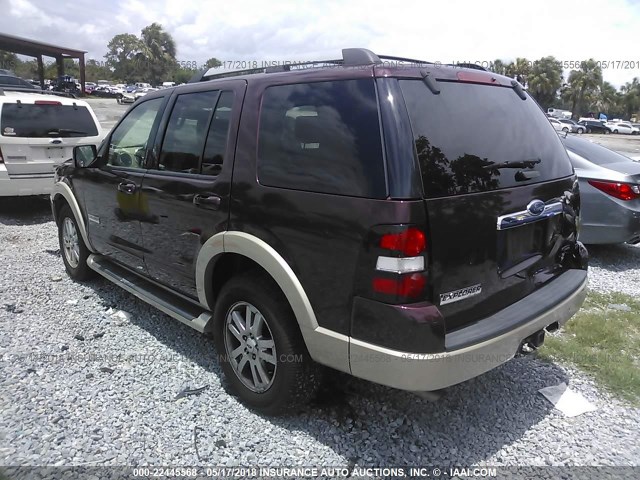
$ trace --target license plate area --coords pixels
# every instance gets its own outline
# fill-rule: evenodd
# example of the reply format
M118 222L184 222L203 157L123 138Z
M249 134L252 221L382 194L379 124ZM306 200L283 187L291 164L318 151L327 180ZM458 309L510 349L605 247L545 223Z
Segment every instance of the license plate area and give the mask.
M45 155L47 159L54 160L60 160L64 158L65 156L65 151L66 151L65 147L46 147L45 151Z
M541 218L541 220L504 230L497 231L497 254L498 272L503 278L517 273L528 268L539 261L544 256L550 241L550 237L549 233L552 229L551 223L556 219L551 218Z

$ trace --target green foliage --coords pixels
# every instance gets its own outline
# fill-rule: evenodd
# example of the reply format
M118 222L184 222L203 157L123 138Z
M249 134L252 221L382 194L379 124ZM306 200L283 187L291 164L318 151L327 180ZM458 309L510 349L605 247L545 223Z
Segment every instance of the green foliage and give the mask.
M590 374L597 380L612 391L635 404L640 405L640 302L632 297L620 293L604 294L590 291L586 301L581 310L570 320L562 331L549 337L539 352L543 358L558 359L569 362ZM628 309L620 308L624 304Z
M558 91L562 85L562 68L561 63L552 56L548 56L534 62L528 76L528 85L529 92L543 108L553 107L557 96Z

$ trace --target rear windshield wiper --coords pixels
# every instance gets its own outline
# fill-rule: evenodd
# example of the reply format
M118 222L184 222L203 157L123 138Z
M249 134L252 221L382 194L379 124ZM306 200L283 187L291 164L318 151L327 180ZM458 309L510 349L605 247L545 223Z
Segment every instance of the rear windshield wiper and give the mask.
M76 130L72 129L68 129L60 128L62 129L57 129L51 130L46 134L50 135L71 134L89 135L88 134L88 133L84 131Z
M488 169L517 168L533 168L537 164L541 163L541 159L530 159L532 160L514 161L507 161L498 163L494 163L489 165L484 166L483 168Z

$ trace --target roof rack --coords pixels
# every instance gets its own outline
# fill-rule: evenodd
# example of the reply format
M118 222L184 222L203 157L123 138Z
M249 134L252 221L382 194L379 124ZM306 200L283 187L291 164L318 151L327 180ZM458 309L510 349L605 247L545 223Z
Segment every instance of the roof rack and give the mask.
M197 83L197 82L236 76L243 75L284 72L311 65L342 66L361 66L378 63L381 63L380 57L366 48L347 48L342 50L342 59L334 59L292 63L255 68L219 73L214 73L216 69L212 68L198 72L190 79L188 83Z
M315 61L292 63L288 63L280 65L267 66L256 68L217 73L215 67L197 72L187 83L196 83L202 81L245 75L272 73L289 71L312 65L339 66L361 66L384 63L383 61L401 62L419 65L440 65L439 63L409 58L384 55L377 55L368 49L362 48L347 48L342 50L342 59L321 60ZM456 66L462 68L469 68L486 71L486 69L476 64L462 63L457 64L449 64L445 66Z

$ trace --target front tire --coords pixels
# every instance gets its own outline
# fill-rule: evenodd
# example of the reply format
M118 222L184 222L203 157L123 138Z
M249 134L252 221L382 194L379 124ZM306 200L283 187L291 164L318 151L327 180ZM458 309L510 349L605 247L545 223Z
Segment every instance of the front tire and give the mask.
M580 128L578 128L577 131L578 134L582 134L584 133L584 129Z
M565 128L562 128L562 131L566 133L569 131L567 127L563 127Z
M84 242L74 215L68 205L64 205L60 211L58 219L58 227L60 250L66 271L73 280L82 281L87 280L95 276L95 272L87 265L87 260L90 253Z
M321 382L320 367L313 362L308 353L294 315L286 299L273 280L265 275L253 273L234 277L226 283L217 299L214 311L214 337L218 358L226 378L230 392L236 395L248 406L267 415L276 415L286 413L303 406L314 396Z

